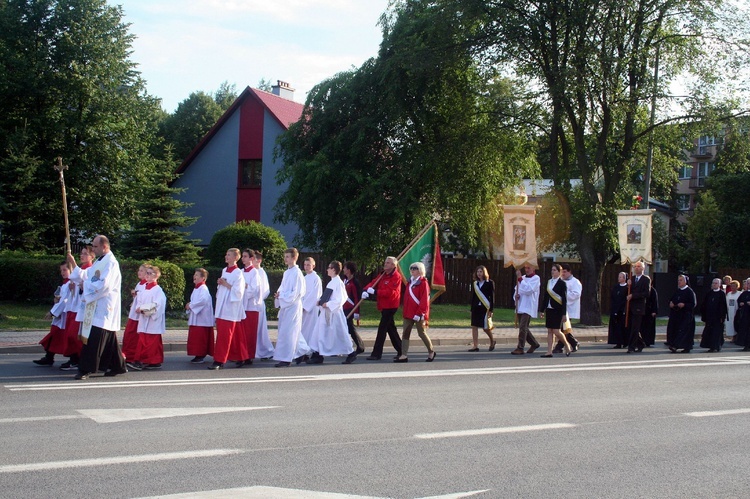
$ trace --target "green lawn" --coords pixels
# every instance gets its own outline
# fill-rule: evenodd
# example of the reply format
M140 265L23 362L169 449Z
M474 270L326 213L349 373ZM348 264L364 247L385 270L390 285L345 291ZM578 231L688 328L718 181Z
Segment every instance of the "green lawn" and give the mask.
M50 322L43 317L49 311L49 306L3 301L0 305L0 330L43 330L49 328ZM468 305L434 305L431 310L430 326L435 327L468 327L470 319ZM380 316L373 301L365 301L362 305L362 314L360 322L361 327L377 327ZM510 309L495 309L494 322L497 327L514 327L514 311ZM184 314L180 312L170 312L167 318L167 328L187 328L187 320ZM534 319L531 324L540 326L544 323L542 319ZM666 319L658 319L658 325L666 325ZM609 316L602 316L603 323L607 324ZM123 326L127 318L123 317ZM399 312L397 319L401 317ZM397 324L401 321L397 320Z

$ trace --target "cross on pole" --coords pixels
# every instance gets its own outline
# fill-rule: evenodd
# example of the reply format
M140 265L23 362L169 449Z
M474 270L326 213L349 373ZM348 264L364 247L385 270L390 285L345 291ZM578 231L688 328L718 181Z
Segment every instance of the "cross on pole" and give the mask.
M67 205L66 190L63 171L69 168L68 166L63 164L62 158L58 155L57 162L53 167L59 174L62 192L62 197L64 220L66 237L66 241L65 239L67 253L71 254L71 246L69 225Z

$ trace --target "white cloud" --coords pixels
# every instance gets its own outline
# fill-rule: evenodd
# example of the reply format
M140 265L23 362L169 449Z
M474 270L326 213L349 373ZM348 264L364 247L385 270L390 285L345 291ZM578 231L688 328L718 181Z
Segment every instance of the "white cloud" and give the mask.
M137 36L132 57L146 81L149 93L163 99L163 106L171 111L194 90L215 91L224 80L235 84L241 91L246 85L255 86L261 78L273 81L280 79L288 82L297 89L294 99L301 103L309 89L323 79L361 64L367 59L376 55L382 34L377 24L389 0L264 0L181 0L126 0L122 3L126 22L132 23L131 32Z

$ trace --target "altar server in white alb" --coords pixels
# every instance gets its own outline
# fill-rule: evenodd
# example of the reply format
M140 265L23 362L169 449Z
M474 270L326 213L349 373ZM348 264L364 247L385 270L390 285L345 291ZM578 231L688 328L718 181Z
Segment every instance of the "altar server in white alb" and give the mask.
M62 278L62 282L55 293L54 298L54 304L44 318L52 320L49 333L38 343L43 346L45 352L45 356L38 360L33 361L36 365L51 366L54 364L54 358L55 354L69 355L67 337L65 332L67 318L66 309L72 300L72 294L69 286L71 270L67 261L60 265L60 273Z
M340 261L332 261L327 268L327 273L331 280L327 285L320 302L321 312L317 318L316 323L309 345L313 352L311 358L307 360L307 364L322 364L325 356L348 355L353 352L352 341L349 333L345 315L343 311L343 305L348 301L345 286L339 275L343 266Z
M305 281L306 291L303 301L303 314L301 332L306 342L309 344L314 330L316 326L318 316L320 309L318 302L322 293L322 282L320 277L315 271L316 261L311 257L307 257L304 262Z
M302 303L306 290L304 277L296 262L299 254L296 248L287 248L284 253L284 261L288 269L284 272L281 284L274 296L276 306L280 309L278 315L278 334L274 357L277 362L276 367L288 367L295 358L295 351L299 351L298 344L305 339L301 339L302 312L303 310Z
M567 263L562 264L561 278L565 281L567 289L567 320L563 323L562 330L573 352L579 351L579 343L573 334L571 319L580 319L580 309L582 290L582 283L573 275L571 265ZM562 353L564 345L561 341L558 341L552 353Z
M110 244L107 236L99 235L93 239L92 246L97 259L87 271L87 278L84 282L82 299L85 309L81 333L81 338L84 343L79 364L78 373L75 378L79 380L87 379L93 373L105 370L105 376L113 376L128 372L116 335L121 326L121 276L119 263L110 249ZM75 260L69 252L67 257L69 264L76 266Z
M259 273L260 287L260 301L258 304L258 310L259 314L258 321L258 330L256 344L256 358L265 359L273 358L275 348L269 337L265 301L270 294L270 287L266 271L261 267L263 256L261 252L256 250L254 253L254 265Z
M245 286L245 281L241 271L236 264L240 257L240 250L236 248L229 248L225 256L227 267L223 269L222 275L217 281L217 288L215 312L217 337L214 352L214 362L208 369L215 370L222 369L228 358L233 336L237 334L243 334L241 321L245 318L245 312L243 302Z
M136 311L139 315L138 326L138 341L134 366L136 370L145 369L161 369L164 358L164 353L162 336L165 332L165 318L167 299L163 290L158 283L161 273L159 268L155 266L149 266L146 271L146 284L140 294Z
M194 356L190 362L194 364L203 363L206 356L214 356L214 313L211 295L206 284L208 273L204 268L197 268L194 273L193 280L194 286L190 300L185 307L189 314L188 321L187 355Z

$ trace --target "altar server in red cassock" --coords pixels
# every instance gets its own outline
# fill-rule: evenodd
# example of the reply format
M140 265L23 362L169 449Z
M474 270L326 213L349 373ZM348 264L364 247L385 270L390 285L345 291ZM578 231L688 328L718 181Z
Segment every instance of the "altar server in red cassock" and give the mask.
M185 309L189 312L188 325L187 354L195 357L190 362L196 364L203 363L207 355L214 356L214 313L211 295L206 284L208 273L204 268L197 268L193 277L194 288L191 294L190 302L186 304Z
M38 360L33 361L36 365L52 366L54 363L54 356L57 354L65 355L67 352L67 338L65 332L66 321L67 317L65 311L66 306L71 298L71 292L68 285L71 271L66 261L59 266L62 282L55 294L54 303L52 307L45 317L52 320L49 333L39 342L44 348L45 352L45 356Z
M229 248L225 256L226 268L222 270L222 275L217 281L217 288L215 312L217 336L214 351L214 363L208 369L215 370L222 369L228 358L233 336L237 334L242 334L242 321L245 317L245 313L243 301L246 282L242 274L242 270L238 268L237 263L240 257L240 251L236 248Z
M139 293L138 306L136 311L140 316L138 322L138 343L135 357L136 361L136 368L149 369L161 369L164 358L164 353L162 336L165 332L165 316L167 301L166 295L157 282L161 275L159 267L151 266L146 271L146 283L143 291Z
M146 278L146 273L150 266L144 263L139 268L137 274L138 282L131 291L132 302L122 340L122 352L125 357L127 362L134 364L136 360L136 353L138 345L138 321L141 315L136 312L138 306L139 294L144 290L147 283Z

